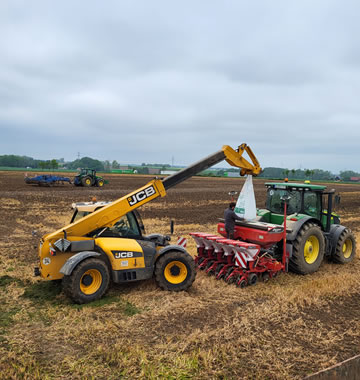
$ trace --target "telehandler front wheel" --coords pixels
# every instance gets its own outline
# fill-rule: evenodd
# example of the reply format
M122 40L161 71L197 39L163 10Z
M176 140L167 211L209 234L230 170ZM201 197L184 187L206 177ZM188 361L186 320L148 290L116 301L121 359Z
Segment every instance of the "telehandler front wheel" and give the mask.
M76 267L70 275L65 275L62 280L64 293L76 303L81 304L87 303L101 298L105 294L108 289L110 281L110 275L108 267L105 262L96 258L90 258L85 260L78 265Z
M194 260L188 253L180 251L169 251L161 256L156 263L155 268L155 279L159 287L165 290L179 292L177 291L187 290L191 286L195 279L196 273Z
M345 228L338 239L336 246L335 251L332 256L333 260L337 263L344 264L352 261L354 258L356 250L356 243L355 238L351 230Z

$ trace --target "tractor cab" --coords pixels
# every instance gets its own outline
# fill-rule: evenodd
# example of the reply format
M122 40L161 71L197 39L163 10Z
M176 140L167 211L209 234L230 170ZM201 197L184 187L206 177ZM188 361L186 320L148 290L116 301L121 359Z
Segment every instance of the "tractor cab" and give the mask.
M259 209L257 213L260 221L276 224L282 224L284 219L284 198L288 198L287 209L288 218L299 220L306 217L310 217L318 220L325 231L329 226L327 224L340 223L338 216L332 212L332 196L335 191L325 192L326 187L319 185L282 182L284 183L266 183L267 190L266 209ZM328 221L328 215L327 210L330 210L330 221Z

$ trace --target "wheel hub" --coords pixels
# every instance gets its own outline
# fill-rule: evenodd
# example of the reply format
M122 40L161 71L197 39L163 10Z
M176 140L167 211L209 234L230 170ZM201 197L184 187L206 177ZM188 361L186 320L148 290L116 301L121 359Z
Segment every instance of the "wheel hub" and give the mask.
M94 279L90 276L92 275L87 274L83 276L82 280L82 284L86 286L88 286L92 284L93 280Z
M170 271L171 275L176 276L178 276L180 273L180 268L176 265L175 265L171 267Z

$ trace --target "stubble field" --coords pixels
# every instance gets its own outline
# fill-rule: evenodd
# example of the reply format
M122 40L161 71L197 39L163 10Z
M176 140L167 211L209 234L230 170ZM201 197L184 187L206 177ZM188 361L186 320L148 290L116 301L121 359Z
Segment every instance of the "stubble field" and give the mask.
M37 262L37 245L40 236L69 223L72 214L71 203L90 200L94 195L99 200L114 200L147 183L152 177L111 175L105 176L110 182L101 189L78 188L67 184L51 188L25 185L22 172L0 172L0 263L0 378L9 379L131 379L138 378L159 379L301 379L309 374L360 353L360 266L359 249L353 263L344 266L325 261L317 273L305 276L283 274L267 283L240 289L199 272L190 291L178 294L161 291L152 280L125 285L113 285L104 299L84 306L74 305L62 294L59 282L46 282L32 275ZM188 235L192 231L216 232L216 223L229 202L229 190L241 190L243 179L205 178L195 177L170 190L166 197L158 199L140 208L147 233L169 233L170 219L175 221L174 243L178 235L188 237L188 249L192 256L196 254L195 244ZM336 210L342 218L342 224L351 228L360 243L360 186L336 183L327 186L341 193L341 205ZM257 178L254 182L257 206L262 207L265 201L264 181ZM35 229L38 235L32 236Z

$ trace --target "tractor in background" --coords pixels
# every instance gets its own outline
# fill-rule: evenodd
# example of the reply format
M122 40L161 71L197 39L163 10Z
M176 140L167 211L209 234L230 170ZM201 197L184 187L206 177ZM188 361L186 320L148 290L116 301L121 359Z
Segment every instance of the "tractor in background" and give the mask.
M96 171L95 169L85 168L81 168L79 174L74 177L74 185L77 186L92 187L90 186L103 187L105 183L107 183L108 182L101 177L96 175Z

